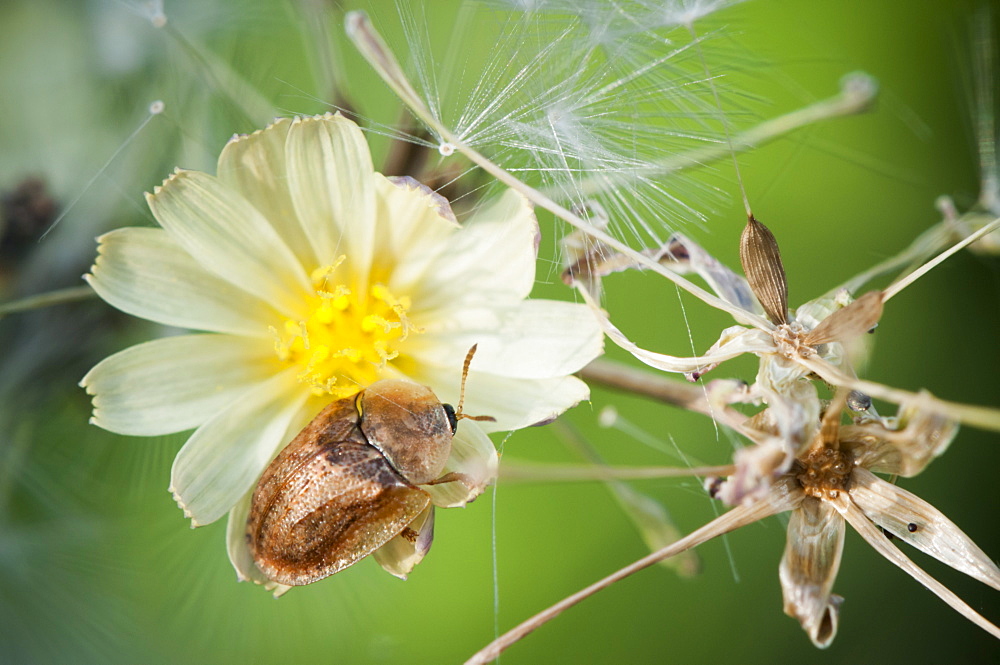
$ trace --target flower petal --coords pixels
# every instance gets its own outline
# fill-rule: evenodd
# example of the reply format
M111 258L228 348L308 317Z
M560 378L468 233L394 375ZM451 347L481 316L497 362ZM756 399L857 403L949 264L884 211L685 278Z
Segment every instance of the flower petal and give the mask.
M467 382L464 411L469 414L495 417L496 422L481 422L477 424L486 432L514 430L529 426L545 424L552 421L566 410L589 398L589 388L584 382L572 376L543 379L522 379L514 377L502 377L470 369ZM425 365L414 368L411 378L416 382L432 386L442 402L457 404L459 399L461 370L458 366L445 367Z
M527 297L533 287L539 230L532 206L523 196L512 190L507 190L503 195L485 204L464 223L461 230L451 235L450 242L435 260L433 271L427 272L419 284L419 290L410 294L415 304L411 313L415 318L427 314L426 318L433 319L432 311L438 309L451 310L466 304L488 304L492 306L517 302Z
M201 425L229 406L256 383L264 380L275 372L274 353L263 340L229 335L198 334L163 338L133 346L106 358L87 373L80 383L93 397L94 410L91 422L107 430L122 434L150 436L182 431Z
M502 376L535 379L563 376L577 371L600 354L603 349L603 334L594 316L586 306L567 302L543 300L526 300L515 306L494 309L482 308L467 308L454 311L449 318L426 324L416 321L428 334L411 337L404 351L419 363L446 365L455 360L455 349L467 349L479 345L471 365L477 371Z
M413 569L424 557L430 550L433 539L434 517L434 506L430 505L417 516L404 531L393 538L373 553L375 560L389 573L404 580Z
M870 520L895 536L952 567L1000 591L1000 569L973 541L942 513L930 504L909 492L879 478L864 468L858 468L853 472L850 493L851 498Z
M207 271L162 228L120 228L99 237L98 256L87 280L101 298L120 310L151 321L190 329L264 337L268 336L268 323L277 320L278 316L269 306L254 296Z
M316 260L308 240L295 212L294 204L290 195L285 157L286 140L293 121L289 117L277 120L265 129L231 139L221 153L218 164L218 178L229 187L243 196L266 218L303 265L310 265Z
M195 527L213 522L230 510L255 483L285 437L289 423L295 418L308 395L307 391L301 389L296 379L299 369L293 367L252 388L239 400L197 429L184 445L174 460L170 490Z
M590 397L589 386L576 377L570 376L548 379L524 380L515 378L503 377L471 371L469 381L476 381L476 390L467 395L465 405L467 411L474 414L489 415L495 418L495 423L484 423L486 431L516 430L523 427L541 425L551 422L564 412Z
M252 488L237 503L229 513L227 525L227 549L230 561L237 573L238 581L250 581L263 586L268 590L272 591L274 596L278 597L288 591L291 587L273 581L266 577L255 563L249 546L247 530L247 523L253 492Z
M285 155L287 167L289 192L299 220L312 248L317 267L333 265L339 255L346 255L351 274L358 279L359 289L365 290L373 255L376 218L375 209L374 171L367 142L357 125L339 114L293 119L287 138Z
M779 570L784 602L784 610L787 615L798 619L816 647L825 648L831 644L837 632L839 608L842 598L830 593L839 568L843 549L845 530L844 520L834 508L812 497L806 497L791 515L788 527L786 547Z
M452 451L444 470L443 477L453 473L461 477L460 480L430 485L423 485L420 487L430 493L434 504L441 507L461 507L475 499L497 478L499 463L498 455L492 442L477 422L466 420L460 422L452 442Z
M150 208L157 220L205 269L251 294L256 295L287 316L299 318L303 292L310 292L312 287L299 261L266 219L241 196L213 177L202 172L178 170L147 198Z
M377 199L377 220L375 242L376 251L372 262L376 273L391 273L387 284L394 293L409 294L415 290L428 271L436 268L441 255L447 251L451 238L460 228L446 199L410 177L387 178L378 173L374 174Z

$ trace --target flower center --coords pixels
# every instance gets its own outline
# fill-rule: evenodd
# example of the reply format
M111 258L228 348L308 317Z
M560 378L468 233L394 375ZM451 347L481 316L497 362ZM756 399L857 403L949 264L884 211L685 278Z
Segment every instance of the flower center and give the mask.
M796 476L806 494L818 498L836 498L841 490L848 490L849 475L852 470L852 464L847 455L843 452L826 447L822 447L811 451L799 461L803 468Z
M781 324L777 326L772 333L773 338L779 354L786 358L790 359L799 356L807 358L815 356L818 351L804 343L804 332L801 326L796 321L789 324Z
M338 399L352 394L377 380L388 363L399 356L398 343L406 339L409 334L423 332L408 320L407 311L411 304L407 296L396 296L383 284L375 283L361 294L333 277L346 257L341 255L333 265L322 267L311 274L315 292L308 296L310 314L303 320L284 319L280 328L270 328L275 340L275 351L282 362L301 367L298 380L311 386L316 395L331 395Z

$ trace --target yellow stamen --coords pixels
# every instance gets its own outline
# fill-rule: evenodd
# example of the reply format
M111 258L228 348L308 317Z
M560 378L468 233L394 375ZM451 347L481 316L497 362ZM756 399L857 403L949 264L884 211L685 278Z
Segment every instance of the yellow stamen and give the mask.
M423 332L409 320L407 313L411 305L410 297L394 295L384 284L374 283L366 293L353 290L345 281L343 270L337 271L347 258L341 255L333 264L315 269L311 274L314 290L307 298L309 303L308 316L303 320L285 320L278 326L270 328L275 340L275 351L280 361L302 368L297 376L300 381L309 385L316 395L328 394L338 398L350 395L377 380L388 364L400 356L399 344L411 334Z

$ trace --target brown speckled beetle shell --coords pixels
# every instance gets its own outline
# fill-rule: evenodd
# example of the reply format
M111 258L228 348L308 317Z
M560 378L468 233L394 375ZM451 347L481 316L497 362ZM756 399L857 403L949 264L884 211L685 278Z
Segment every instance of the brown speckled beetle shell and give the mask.
M457 421L453 408L440 402L429 388L401 380L380 380L356 395L333 402L320 412L266 468L254 492L247 527L248 542L256 564L267 577L283 585L297 586L312 583L354 564L400 534L431 502L430 494L416 486L440 478L448 458Z

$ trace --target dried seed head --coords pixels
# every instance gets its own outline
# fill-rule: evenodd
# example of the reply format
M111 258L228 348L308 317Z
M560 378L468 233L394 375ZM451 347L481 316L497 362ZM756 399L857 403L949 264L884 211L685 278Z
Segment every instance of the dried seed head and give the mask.
M812 451L800 460L801 470L796 474L796 478L807 495L820 499L835 498L840 492L850 488L850 475L853 469L853 465L847 453L827 448L820 448Z
M741 236L740 253L741 263L749 284L768 317L775 324L784 324L788 322L787 311L787 282L780 255L778 244L774 236L767 227L749 215L747 224Z

